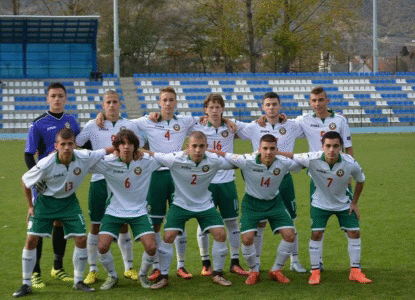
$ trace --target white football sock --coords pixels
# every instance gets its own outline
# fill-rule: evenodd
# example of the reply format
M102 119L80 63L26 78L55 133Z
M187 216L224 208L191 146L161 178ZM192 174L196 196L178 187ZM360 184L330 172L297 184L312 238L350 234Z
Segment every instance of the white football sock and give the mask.
M202 234L202 232L200 227L198 224L197 231L197 240L199 248L200 254L202 261L205 260L210 260L209 253L209 234Z
M348 238L348 250L350 261L350 267L353 268L360 268L361 248L361 239L359 238L356 239Z
M155 236L156 246L157 250L156 253L154 257L153 269L160 269L159 260L159 253L158 249L162 241L160 232L155 232Z
M227 234L230 247L230 251L231 259L237 259L239 258L240 238L240 232L237 219L233 219L235 220L227 220L225 221L225 225L227 230Z
M177 262L177 269L182 268L184 268L185 264L184 265L186 252L187 245L187 241L186 230L184 230L182 234L177 236L175 239L176 252Z
M142 261L139 273L139 275L147 275L147 274L149 270L153 264L155 255L153 256L151 256L144 251L142 257Z
M316 241L310 240L309 243L309 249L310 257L311 269L319 269L320 267L320 263L322 255L322 246L323 242L321 241Z
M119 248L120 248L124 264L125 269L126 271L133 268L133 245L129 230L125 233L119 233L118 242Z
M24 248L22 254L22 272L23 284L30 286L32 285L31 280L33 270L36 264L36 248L32 250L28 250Z
M97 263L98 259L98 247L99 235L98 235L90 233L88 235L87 241L88 261L90 267L89 268L90 272L93 271L99 272L98 271Z
M162 275L168 275L168 274L173 256L173 244L165 243L163 240L160 244L158 251L159 251L159 257L160 271Z
M84 271L85 269L88 257L87 249L85 248L78 248L76 245L75 247L72 260L73 260L74 272L74 283L77 283L83 280Z
M113 277L118 278L118 275L115 268L114 261L111 251L106 252L108 253L103 254L99 253L99 258L104 267L107 272L109 276Z
M226 255L228 250L227 247L226 242L222 242L214 241L213 244L212 254L213 260L213 270L217 272L222 272L225 264Z
M275 260L274 264L272 268L272 271L279 270L281 270L289 257L293 250L294 244L294 242L288 242L282 239L277 249L277 256Z
M257 230L256 234L254 238L254 244L256 251L258 265L260 265L260 256L262 251L262 247L264 239L264 231L266 227L258 227Z
M298 262L298 234L296 230L295 235L293 251L291 254L290 259L291 257L291 263L295 263Z
M253 244L249 246L245 246L243 243L241 248L243 255L250 270L248 271L253 272L259 272L259 266L257 262L257 257L255 247Z

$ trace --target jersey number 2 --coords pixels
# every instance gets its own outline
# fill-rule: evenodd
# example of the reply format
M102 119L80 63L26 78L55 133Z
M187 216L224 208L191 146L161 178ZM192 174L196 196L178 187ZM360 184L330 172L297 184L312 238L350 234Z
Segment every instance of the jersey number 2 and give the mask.
M192 174L192 178L191 185L196 185L197 184L196 180L197 182L197 175L196 174Z

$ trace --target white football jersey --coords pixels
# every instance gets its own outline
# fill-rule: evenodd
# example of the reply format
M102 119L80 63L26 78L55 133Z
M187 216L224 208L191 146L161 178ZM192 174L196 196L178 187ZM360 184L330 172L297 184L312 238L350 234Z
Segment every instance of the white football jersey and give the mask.
M147 205L146 198L148 193L152 172L159 168L160 164L152 157L145 153L143 158L138 160L132 160L129 164L122 162L120 158L112 155L108 155L104 159L99 161L90 171L96 173L103 174L107 183L110 192L108 198L105 214L111 215L117 217L138 217L147 214L146 205Z
M43 180L46 182L47 188L43 195L48 196L52 196L56 198L65 198L73 194L82 182L86 174L89 172L90 168L105 156L106 152L105 149L94 151L84 150L74 150L73 158L69 166L60 163L57 151L40 160L36 165L23 175L22 179L27 188L31 188L38 182Z
M341 153L338 162L331 167L325 160L323 151L318 152L303 153L301 154L295 154L293 159L298 163L308 168L309 174L312 178L316 187L316 189L312 195L312 206L326 210L337 211L349 209L353 194L348 189L348 184L351 175L357 182L364 182L365 176L361 167L350 155Z
M286 152L293 152L295 144L295 141L297 138L304 137L303 132L301 126L292 120L287 120L286 122L273 125L267 122L265 127L262 127L254 121L250 123L243 128L238 132L238 136L242 139L249 139L251 142L254 151L258 151L261 137L267 134L271 134L277 138L277 146L279 151Z
M279 193L279 187L284 176L287 172L292 171L296 172L302 169L302 166L292 160L282 156L277 155L274 161L270 167L268 167L260 162L260 157L258 153L239 155L230 153L226 153L225 159L232 164L240 168L243 174L245 182L245 192L249 195L258 199L265 200L273 200Z
M99 127L94 120L89 120L76 138L76 142L78 146L82 146L90 140L93 150L104 149L111 146L113 141L115 140L115 137L118 132L123 129L128 129L132 130L139 139L140 147L143 147L145 144L145 137L143 133L138 129L137 125L130 121L126 119L120 118L116 123L106 120L103 128ZM91 182L103 179L103 175L99 174L93 174L91 178Z
M208 150L216 150L220 151L234 153L234 142L235 134L228 128L226 124L222 123L220 127L216 129L216 128L212 126L210 122L207 122L207 124L203 125L199 123L195 124L190 131L201 131L206 135L208 144ZM235 174L234 170L219 170L212 181L212 183L226 183L235 180ZM238 128L242 122L236 122Z
M174 116L170 121L162 120L155 122L152 121L146 116L132 120L137 125L139 129L145 132L149 145L149 149L154 152L163 153L170 153L180 151L182 150L183 144L190 128L196 123L196 118L190 117ZM166 169L165 167L160 169Z
M203 211L214 207L211 194L208 188L213 178L220 169L233 169L232 165L228 163L225 159L213 153L206 152L205 156L201 162L196 164L190 158L184 151L168 154L156 153L154 154L154 158L163 165L169 168L174 182L175 191L173 195L173 204L174 204L184 209L195 212Z
M322 150L322 143L321 139L324 134L328 131L337 131L341 136L343 140L344 146L346 148L352 147L351 135L349 126L345 117L341 115L332 112L330 116L324 119L318 118L314 113L301 116L297 117L295 120L301 127L308 141L309 147L309 151L314 152Z

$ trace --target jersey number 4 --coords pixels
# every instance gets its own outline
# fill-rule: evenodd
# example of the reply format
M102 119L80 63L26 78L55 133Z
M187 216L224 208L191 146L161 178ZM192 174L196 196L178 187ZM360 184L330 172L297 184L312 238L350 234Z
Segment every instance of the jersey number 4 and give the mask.
M168 130L164 136L169 142L170 140L170 131Z
M261 180L260 186L264 186L269 187L270 183L270 178L265 179L263 176Z

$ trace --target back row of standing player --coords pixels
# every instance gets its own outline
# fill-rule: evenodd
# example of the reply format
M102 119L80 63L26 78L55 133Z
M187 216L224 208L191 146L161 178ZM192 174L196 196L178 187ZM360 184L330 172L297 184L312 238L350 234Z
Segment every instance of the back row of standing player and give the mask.
M321 150L321 136L327 131L339 131L343 137L346 153L352 154L350 132L345 118L332 112L327 109L328 100L323 88L314 88L310 96L310 105L315 113L297 118L296 122L289 120L281 124L279 118L280 103L277 93L267 93L264 97L262 108L265 112L266 126L262 127L255 123L245 126L237 121L238 128L237 135L241 138L250 138L254 149L258 149L259 138L268 133L277 137L280 151L293 152L295 139L305 135L308 140L311 151ZM218 95L209 95L205 104L205 111L208 116L207 125L196 124L193 118L175 117L174 112L177 101L173 88L166 88L161 90L159 103L161 110L158 121L154 122L145 117L132 121L146 134L151 150L164 153L179 151L189 130L199 130L207 133L209 149L233 152L233 142L234 134L222 121L224 106L223 99ZM210 188L216 205L218 205L227 227L231 249L231 271L243 275L248 275L239 265L239 230L237 220L238 215L237 198L233 171L222 171L214 179ZM118 96L115 92L110 91L104 95L104 107L107 119L103 128L99 128L94 121L87 124L77 139L78 145L83 145L89 140L92 144L92 149L100 149L111 144L111 138L123 127L133 129L138 136L142 137L130 122L119 118L120 102ZM153 173L148 197L149 213L151 215L156 232L160 232L160 225L166 213L166 198L171 202L172 182L169 172L165 169ZM91 182L90 201L91 232L88 237L88 254L91 270L86 279L89 283L93 283L97 277L96 258L96 248L99 223L104 213L102 204L91 200L101 198L105 203L106 195L98 196L99 192L106 189L101 186L106 182L94 174ZM122 252L126 270L125 275L137 280L137 274L132 268L132 248L129 233L124 230L119 239L125 241L126 250ZM295 209L295 199L291 177L288 172L284 179L286 188L282 189L281 193L292 218L296 218ZM192 278L184 267L184 258L186 239L184 234L176 240L178 261L177 274L183 278ZM203 264L202 275L212 275L206 240L206 235L199 234L198 238ZM297 271L305 271L298 262L298 245L292 253L292 268ZM257 231L255 247L260 255L262 226ZM156 263L152 280L159 275ZM164 190L157 188L162 182L166 188ZM160 235L156 233L156 242L160 243ZM95 205L101 209L92 206Z

